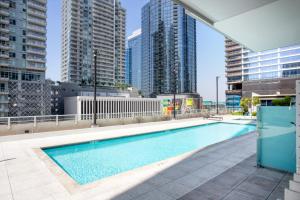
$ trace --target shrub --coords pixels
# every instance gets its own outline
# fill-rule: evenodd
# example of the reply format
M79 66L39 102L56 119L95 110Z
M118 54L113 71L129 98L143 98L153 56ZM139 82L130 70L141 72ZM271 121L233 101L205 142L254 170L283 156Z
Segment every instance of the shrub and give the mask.
M243 112L241 111L237 111L233 112L230 114L235 115L242 116L243 114Z
M275 106L290 106L291 101L291 97L286 97L282 99L276 99L272 100L272 105Z
M252 111L252 116L256 116L257 114L257 112L255 110L253 113Z

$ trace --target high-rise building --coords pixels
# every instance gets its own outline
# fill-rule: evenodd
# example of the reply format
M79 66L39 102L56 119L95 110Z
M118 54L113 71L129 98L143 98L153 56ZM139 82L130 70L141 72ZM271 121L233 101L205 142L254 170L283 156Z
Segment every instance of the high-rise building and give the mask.
M177 93L197 93L196 82L196 20L187 15L183 7L171 0L150 0L142 9L142 90L145 96L155 96L159 94L164 94L173 93L175 89Z
M47 0L1 0L0 3L0 116L36 115L49 114L47 102L47 85L45 80L46 60L46 10Z
M226 50L226 72L228 89L226 92L226 99L227 107L234 110L240 108L240 100L243 96L248 97L257 96L260 98L263 105L271 105L272 99L287 96L295 96L295 80L300 79L300 45L286 47L260 52L252 52L248 49L226 38L225 44Z
M113 86L117 83L125 83L125 34L126 12L118 0L63 0L62 11L62 52L61 75L62 82L71 82L83 85L93 85L94 69L93 50L98 50L97 69L97 84L101 86Z
M126 83L140 90L141 88L141 75L142 77L141 71L142 67L141 56L141 29L139 29L135 31L127 38L128 42L128 46L126 50Z

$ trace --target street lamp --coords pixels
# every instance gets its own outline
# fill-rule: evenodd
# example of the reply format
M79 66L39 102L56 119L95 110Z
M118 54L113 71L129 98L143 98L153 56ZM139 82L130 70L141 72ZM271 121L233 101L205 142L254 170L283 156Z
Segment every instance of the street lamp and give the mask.
M219 102L217 101L219 101L218 96L218 86L219 78L221 77L217 76L216 77L216 113L219 114L219 104L218 106Z
M174 84L173 93L173 118L176 119L176 100L177 84L177 74L175 65L174 64L173 73Z
M97 93L96 95L97 90L96 92L97 82L97 58L98 50L94 50L94 56L93 54L94 60L94 96L93 109L94 107L93 111L93 115L94 115L93 119L93 123L92 127L96 127L97 125L97 121L96 123L97 119L96 106L96 97Z

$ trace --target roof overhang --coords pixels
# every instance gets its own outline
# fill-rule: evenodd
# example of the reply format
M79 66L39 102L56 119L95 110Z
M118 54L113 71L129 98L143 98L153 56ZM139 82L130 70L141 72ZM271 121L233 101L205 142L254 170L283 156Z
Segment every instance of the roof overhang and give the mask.
M176 2L182 4L190 15L204 22L218 31L227 37L241 44L254 51L260 51L298 44L300 44L300 0L173 0Z

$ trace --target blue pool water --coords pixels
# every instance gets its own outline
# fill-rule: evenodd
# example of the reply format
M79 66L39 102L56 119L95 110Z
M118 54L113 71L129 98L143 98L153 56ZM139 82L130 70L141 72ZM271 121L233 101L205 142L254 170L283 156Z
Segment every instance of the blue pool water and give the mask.
M59 147L48 148L44 149L47 155L52 159L79 184L85 184L107 177L156 162L185 153L202 148L215 143L219 142L254 131L256 127L252 125L245 125L225 123L212 123L214 124L203 125L165 131L158 132L136 136L126 137L71 145Z

